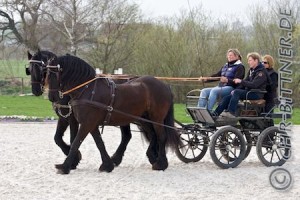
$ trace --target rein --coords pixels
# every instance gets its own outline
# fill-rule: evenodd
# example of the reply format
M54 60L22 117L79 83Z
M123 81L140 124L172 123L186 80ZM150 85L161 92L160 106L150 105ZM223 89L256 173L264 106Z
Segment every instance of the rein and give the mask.
M96 80L97 79L99 78L97 77L95 78L94 78L77 86L73 88L62 93L62 95L69 94L69 93L78 89Z
M116 109L114 109L110 106L106 106L108 105L102 103L89 100L84 99L82 100L72 100L71 105L72 106L74 106L82 104L87 104L93 106L97 108L105 109L110 112L115 112L132 118L138 120L150 123L161 126L169 128L174 130L178 130L180 129L170 126L160 123L149 120L141 117L124 112Z

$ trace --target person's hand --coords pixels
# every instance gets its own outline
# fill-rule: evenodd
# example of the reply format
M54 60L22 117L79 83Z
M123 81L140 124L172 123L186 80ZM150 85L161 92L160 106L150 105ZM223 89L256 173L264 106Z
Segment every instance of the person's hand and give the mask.
M242 80L237 78L232 81L236 84L241 83Z
M227 77L222 76L220 80L222 83L228 83L228 81Z

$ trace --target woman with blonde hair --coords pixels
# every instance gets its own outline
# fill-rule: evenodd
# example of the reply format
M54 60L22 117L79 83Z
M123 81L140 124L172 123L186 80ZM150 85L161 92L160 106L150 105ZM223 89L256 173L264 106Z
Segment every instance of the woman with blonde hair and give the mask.
M214 105L219 97L223 98L224 97L230 94L231 91L236 88L238 84L236 84L233 80L236 78L243 79L245 74L245 68L241 61L241 55L238 49L230 49L227 51L226 58L227 56L227 61L224 66L222 66L220 70L216 73L210 76L213 77L221 77L218 85L214 87L202 89L200 95L198 103L198 107L205 107L210 111L212 111ZM210 82L210 80L202 79L206 82Z
M265 112L273 112L273 109L275 105L275 100L277 96L278 79L278 75L277 73L274 69L274 60L272 56L268 55L264 55L262 59L262 63L267 71L272 83L268 84L266 88L267 92L264 96L264 98L266 101Z

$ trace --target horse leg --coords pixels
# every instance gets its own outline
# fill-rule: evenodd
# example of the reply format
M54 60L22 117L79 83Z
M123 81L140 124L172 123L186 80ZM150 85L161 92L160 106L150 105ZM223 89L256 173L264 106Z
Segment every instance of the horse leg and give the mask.
M75 118L73 114L72 115L71 114L69 118L68 116L68 120L70 125L70 143L71 145L74 140L77 134L78 130L79 124ZM74 161L71 166L71 169L76 169L77 166L82 158L82 156L79 150L78 150L77 154L74 159Z
M68 155L63 164L58 164L55 166L58 170L58 173L63 174L67 174L69 173L73 162L74 162L74 158L78 155L78 150L81 144L86 137L90 130L89 127L84 124L83 123L80 127L78 132L73 142L72 142L70 150Z
M114 169L114 164L107 152L103 141L101 137L101 135L98 129L97 127L97 129L91 132L91 133L96 144L98 149L99 149L102 160L102 163L99 169L99 171L103 171L110 172Z
M157 139L158 145L158 156L156 162L152 165L152 169L155 170L165 170L168 166L168 161L166 155L166 150L165 150L167 138L166 133L164 129L164 127L155 125L154 128L156 132Z
M146 153L147 156L149 161L152 165L156 162L158 154L158 148L157 139L155 133L155 131L153 125L147 122L142 122L141 120L139 128L144 135L147 140L148 142L149 140L149 146ZM150 118L145 118L148 119Z
M62 138L63 138L64 133L69 125L69 123L64 119L60 117L59 118L57 123L56 132L54 138L55 143L59 146L65 155L67 155L69 154L70 146L65 143Z
M149 146L146 153L147 156L149 161L152 165L157 161L158 153L158 148L157 139L155 134L153 134L152 138L151 138Z
M126 125L128 126L122 126L120 127L121 131L121 142L115 153L113 155L111 159L117 167L122 161L123 156L129 142L132 137L131 131L130 129L130 125Z

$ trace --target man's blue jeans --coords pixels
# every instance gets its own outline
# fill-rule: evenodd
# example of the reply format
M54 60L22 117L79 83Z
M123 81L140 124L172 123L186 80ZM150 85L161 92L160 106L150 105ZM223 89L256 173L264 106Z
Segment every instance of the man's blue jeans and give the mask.
M200 95L198 103L198 107L206 107L207 105L207 109L211 111L216 102L218 98L219 97L223 98L224 97L230 94L230 93L233 89L234 88L230 86L226 86L222 87L216 86L217 87L210 88L206 88L202 89Z
M258 93L252 92L248 93L250 91L240 89L236 89L231 92L233 93L229 95L224 97L218 106L215 111L216 114L219 115L226 109L227 109L227 111L234 115L236 114L236 112L239 100L245 100L248 92L247 100L254 100L261 99L260 95L256 94Z

